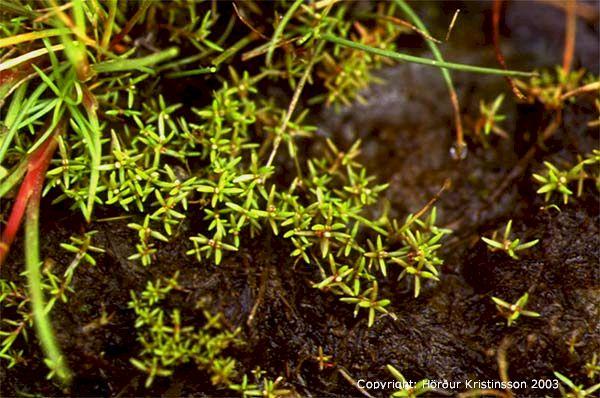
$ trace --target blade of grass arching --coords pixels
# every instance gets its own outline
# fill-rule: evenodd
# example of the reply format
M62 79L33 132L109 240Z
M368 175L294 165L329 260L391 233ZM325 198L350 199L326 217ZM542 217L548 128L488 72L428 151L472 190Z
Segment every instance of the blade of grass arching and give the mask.
M456 139L456 153L458 159L462 159L464 153L463 151L465 146L464 142L462 122L460 115L460 107L457 94L449 71L446 69L441 69L442 75L446 83L449 93L455 117ZM425 25L418 16L404 0L396 0L396 3L418 28L427 34L429 33ZM429 40L425 40L435 58L441 62L445 62L436 43Z
M179 53L179 49L177 47L173 47L166 50L143 57L131 59L116 59L95 64L91 66L92 70L97 73L120 72L134 70L143 70L148 67L176 57Z
M377 55L400 61L410 62L434 67L457 70L467 72L496 75L509 76L531 77L537 75L533 72L530 72L498 69L470 65L439 61L421 57L413 56L407 54L381 49L338 37L331 34L325 34L320 37L327 41L344 46L360 50Z
M53 80L40 69L37 66L33 65L32 66L34 69L38 74L47 87L50 88L53 93L59 98L61 98L61 92L57 85L53 82Z
M63 34L69 33L69 30L65 28L53 28L49 29L26 33L21 34L8 37L0 39L0 49L8 46L13 46L20 43L37 40L38 39L56 36Z
M302 4L304 0L296 0L290 7L285 14L279 23L276 29L270 42L269 48L267 52L266 59L266 65L268 68L271 64L273 53L278 42L279 38L282 34L285 27L293 15L296 11Z
M0 64L0 71L10 69L23 63L46 54L49 52L47 48L39 48L41 49L34 50L15 58L10 59ZM59 51L64 49L64 45L59 44L57 45L53 45L51 48L52 51Z

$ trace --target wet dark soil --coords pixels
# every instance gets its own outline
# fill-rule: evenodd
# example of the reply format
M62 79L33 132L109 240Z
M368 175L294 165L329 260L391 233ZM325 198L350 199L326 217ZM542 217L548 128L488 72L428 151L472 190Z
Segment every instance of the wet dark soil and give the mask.
M356 380L392 380L385 366L391 363L410 380L431 379L455 381L499 379L498 352L505 354L511 381L551 378L553 370L569 375L577 383L589 384L583 367L600 348L600 198L593 184L585 185L583 195L556 210L547 207L532 185L531 172L540 170L541 161L570 162L598 147L599 131L585 126L596 114L592 98L584 98L565 109L560 127L522 172L501 192L498 188L530 147L530 139L493 140L489 149L469 140L469 154L463 162L453 161L448 153L452 143L452 115L444 85L437 70L414 65L401 65L380 71L388 84L371 86L365 93L366 102L337 111L323 110L318 133L332 137L344 147L360 136L364 141L362 158L371 173L391 184L386 194L395 217L419 210L448 179L451 185L438 198L439 223L455 230L440 253L445 260L440 283L426 284L418 300L403 286L392 284L381 287L397 318L381 317L368 329L364 318L353 318L352 307L310 286L319 276L305 266L294 266L288 245L268 234L245 240L244 249L215 266L198 263L184 253L190 246L185 236L196 230L198 221L185 223L181 239L161 245L152 266L146 269L128 259L137 238L124 221L87 225L66 209L44 202L42 209L42 255L51 258L60 273L72 259L55 246L76 232L99 230L94 243L107 251L96 257L98 265L78 268L68 304L56 304L51 316L58 338L76 374L71 390L64 391L45 380L46 369L33 333L29 333L29 345L21 344L27 363L0 370L1 396L29 395L116 396L223 396L231 393L211 386L207 375L191 366L179 368L171 379L157 378L150 389L144 389L145 375L133 368L128 360L138 354L133 312L127 308L131 289L141 291L148 280L172 276L176 270L184 290L172 298L191 321L203 318L195 304L202 298L213 312L222 312L230 328L241 326L245 345L230 350L246 373L259 366L273 376L282 375L300 396L341 397L362 395L341 373L341 369ZM510 67L531 68L561 63L563 12L541 3L513 2L507 7L502 40ZM437 14L426 15L432 26L442 26L458 5L462 10L462 22L447 50L449 60L494 66L489 30L489 4L444 4ZM491 100L499 91L509 94L504 79L455 73L464 114L475 116L480 98ZM551 115L539 105L512 105L506 100L508 117L504 125L512 137L534 136L545 127ZM517 260L488 249L478 238L504 226L512 218L515 236L541 241ZM579 20L576 63L598 73L598 25ZM493 295L513 303L526 291L530 296L529 308L542 314L539 318L520 318L516 326L508 327L490 299ZM18 280L22 267L20 240L2 271L2 278ZM530 388L514 391L519 396L558 396L557 390L534 390ZM336 365L320 370L316 357L320 346ZM109 325L95 328L86 327L99 317L102 309L111 316ZM384 396L391 391L371 391L373 396ZM258 300L254 319L247 321Z

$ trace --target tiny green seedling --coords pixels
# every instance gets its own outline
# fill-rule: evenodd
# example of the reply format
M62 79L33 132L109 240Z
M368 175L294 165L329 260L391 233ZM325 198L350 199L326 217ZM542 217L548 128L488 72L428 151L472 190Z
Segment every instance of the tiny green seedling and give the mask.
M322 371L326 368L330 368L335 366L335 365L332 361L333 356L331 355L325 355L322 346L318 346L318 354L312 357L314 360L318 362L319 366L319 370Z
M570 170L560 170L551 163L546 161L544 164L547 168L546 175L544 176L537 174L533 174L533 178L542 185L537 191L538 194L545 194L545 201L548 201L554 193L562 194L563 203L567 204L570 196L573 195L573 191L568 188L568 183L575 178L579 177L572 174L580 174L580 168L574 168Z
M594 353L591 360L587 362L586 361L585 368L587 373L587 377L593 381L596 377L599 372L600 374L600 366L598 361L598 357L597 353Z
M521 315L531 317L538 317L541 315L539 313L532 311L525 310L525 306L526 306L529 298L528 293L526 293L519 298L515 304L511 304L503 300L496 297L492 297L493 302L495 303L498 309L504 317L506 317L508 326L511 326Z
M511 240L509 239L510 233L512 226L512 218L507 224L501 241L496 239L497 232L494 232L491 239L484 237L480 237L488 246L491 251L501 250L507 253L510 257L514 259L518 259L516 252L524 250L532 247L538 243L540 239L536 239L525 243L520 243L520 239Z
M398 397L415 398L424 394L432 390L424 385L428 382L427 378L416 383L411 382L407 381L405 377L395 368L391 365L387 364L387 369L398 381L402 383L403 388L394 392L389 396L394 398Z
M505 138L508 136L506 132L496 124L506 119L505 115L499 113L500 108L504 99L504 95L500 94L493 102L489 104L483 101L480 102L480 113L481 115L476 126L476 132L479 133L483 129L484 136L489 136L492 132Z
M355 297L344 297L339 300L346 303L355 304L354 316L356 317L360 308L364 308L368 309L368 327L371 327L374 323L376 312L387 314L389 314L388 310L385 307L389 305L391 301L388 299L384 299L378 300L378 285L376 280L374 280L372 286L360 293L360 285L358 282L355 286Z
M560 391L562 397L571 398L578 398L593 397L593 393L600 389L600 383L594 385L588 388L584 388L583 384L577 385L571 380L569 378L558 372L554 372L554 374L560 381L571 389L568 393L563 386L559 386Z
M600 163L600 150L596 149L584 159L571 168L563 171L548 161L543 162L547 170L542 174L533 174L533 178L542 186L537 191L538 194L544 194L544 201L549 201L554 193L562 195L563 203L567 204L569 199L575 192L568 186L572 182L577 181L577 189L576 191L577 197L581 196L583 189L583 184L586 179L595 179L597 188L600 187L600 174L589 173L585 170L586 166Z

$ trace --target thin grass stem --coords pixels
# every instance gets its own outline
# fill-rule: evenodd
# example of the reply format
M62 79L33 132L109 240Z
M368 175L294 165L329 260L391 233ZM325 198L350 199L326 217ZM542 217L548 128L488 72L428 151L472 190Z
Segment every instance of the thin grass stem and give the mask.
M338 37L331 34L325 34L320 37L324 40L344 46L360 50L377 55L400 61L410 62L439 68L459 70L459 71L486 74L506 76L513 76L528 77L535 76L536 72L530 72L510 70L506 70L447 62L442 62L435 60L429 59L377 48Z
M15 58L6 61L0 64L0 71L10 69L23 63L46 54L49 52L49 50L45 48L41 48L27 53ZM58 44L50 47L50 51L60 51L65 48L63 44Z
M272 59L275 48L279 40L279 38L282 34L285 27L293 15L299 7L303 4L303 0L296 0L290 7L285 14L278 25L276 29L270 42L269 48L267 52L266 59L266 65L270 66L272 62Z
M135 70L142 70L142 69L159 63L176 57L179 53L179 49L177 47L173 47L166 50L143 57L132 59L118 59L99 63L91 66L92 70L97 73L120 72Z
M465 147L463 130L461 117L460 116L460 106L458 98L450 73L447 69L441 69L441 72L449 92L451 103L455 117L456 139L456 148L457 158L460 159L467 154L463 152ZM429 33L425 25L409 5L402 0L396 0L396 2L403 11L419 29L429 35ZM440 62L444 62L443 56L436 43L432 41L426 41L427 44L436 60Z

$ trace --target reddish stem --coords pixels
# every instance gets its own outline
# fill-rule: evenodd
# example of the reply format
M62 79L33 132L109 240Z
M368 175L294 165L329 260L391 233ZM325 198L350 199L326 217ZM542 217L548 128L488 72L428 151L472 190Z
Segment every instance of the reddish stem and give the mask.
M14 240L20 226L26 209L30 199L34 198L34 202L39 206L39 199L41 195L45 174L57 144L56 134L50 137L34 152L30 156L27 167L27 173L23 180L11 211L6 227L2 233L2 237L0 241L0 266L3 264L11 245ZM36 205L32 201L31 205Z
M577 5L576 0L568 0L566 4L566 11L565 34L565 44L563 54L563 70L566 76L568 74L571 68L572 64L575 47L576 37L576 9Z
M493 14L492 18L493 32L493 43L496 57L498 62L502 67L503 69L507 70L507 66L500 47L500 37L499 30L501 9L503 0L494 0L493 5ZM526 98L524 96L520 91L515 84L513 79L507 76L506 79L514 94L517 98L522 100Z

